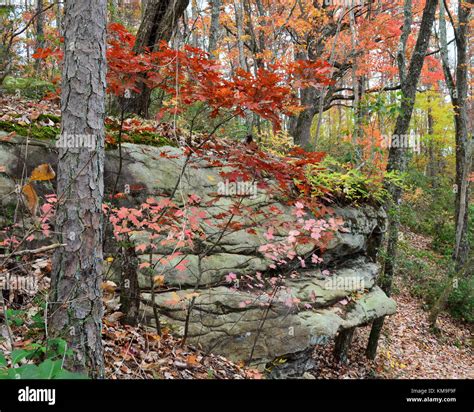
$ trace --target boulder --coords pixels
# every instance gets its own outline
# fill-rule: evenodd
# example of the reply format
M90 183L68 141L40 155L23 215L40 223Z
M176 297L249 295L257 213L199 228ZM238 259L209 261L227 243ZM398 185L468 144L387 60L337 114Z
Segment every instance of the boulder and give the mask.
M241 224L237 230L222 231L222 212L228 212L235 204L235 199L218 192L223 180L220 173L232 171L229 166L214 166L201 159L187 159L180 148L137 145L127 143L122 146L122 166L119 174L119 150L107 150L105 169L106 188L116 187L122 192L130 191L130 196L122 203L129 207L137 206L149 196L169 196L174 191L177 204L192 193L202 198L201 208L207 215L200 227L202 238L201 250L212 250L204 256L191 245L181 249L182 255L165 263L162 259L173 252L173 246L157 243L151 258L152 269L140 269L138 273L142 293L144 320L152 326L155 321L153 306L158 310L161 321L177 334L187 333L187 341L207 351L222 354L235 361L248 360L262 368L272 365L276 359L286 358L285 367L300 375L309 367L311 350L315 345L330 342L342 331L366 324L379 317L394 314L396 305L376 284L379 268L376 262L376 255L386 228L386 215L383 209L367 205L333 207L334 215L343 219L343 224L321 252L316 241L298 245L297 254L307 256L316 250L323 259L323 265L294 266L294 261L276 269L272 261L262 254L260 247L266 243L264 223L270 219L275 222L275 240L283 240L297 221L286 200L262 189L239 200L246 206L245 212L234 217L233 221ZM53 144L32 139L26 147L25 140L14 139L0 143L0 164L6 165L6 173L0 174L0 197L4 210L17 204L17 195L13 190L22 173L24 163L28 175L37 165L48 162L56 170L57 155ZM228 282L230 272L240 277L259 275L266 279L281 275L281 284L273 290L266 285L262 289ZM130 239L137 245L147 243L149 233L135 230ZM149 289L156 275L163 277L162 290L155 292L154 302ZM120 283L120 264L106 268L113 280ZM138 252L138 263L150 262L150 247ZM186 261L184 269L175 267L182 261ZM107 245L108 251L116 250L116 245ZM270 186L274 183L267 179Z

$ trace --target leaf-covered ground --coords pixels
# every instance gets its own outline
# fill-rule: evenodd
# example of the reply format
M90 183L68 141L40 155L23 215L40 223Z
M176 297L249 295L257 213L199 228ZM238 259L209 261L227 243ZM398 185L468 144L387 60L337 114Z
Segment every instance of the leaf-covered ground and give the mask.
M398 303L398 313L386 319L380 342L378 355L375 361L367 361L364 352L370 328L358 328L350 351L348 364L336 364L332 354L333 345L315 348L316 367L305 378L336 378L340 379L361 378L474 378L472 340L467 325L454 320L448 315L440 316L438 325L443 333L437 337L429 330L428 313L422 308L423 302L410 295L402 280L397 280L399 293L393 297ZM263 377L257 371L237 365L218 355L204 353L189 345L182 345L178 339L167 333L160 337L150 328L123 326L118 322L121 313L114 309L106 287L105 294L106 313L103 333L106 363L106 376L111 379L254 379ZM41 332L35 336L31 335L29 318L41 310L33 303L32 296L24 296L24 322L11 328L14 349L26 348L41 336ZM45 255L22 261L24 268L29 267L28 276L37 278L38 294L45 293L49 286L49 275L51 268L49 258ZM12 349L6 327L2 321L0 347L7 357ZM8 271L4 269L0 273L0 277L5 276ZM4 318L3 308L0 308L0 318Z
M430 330L428 320L428 313L422 309L422 303L403 289L400 294L394 296L398 306L397 313L386 319L380 341L376 361L368 361L364 353L370 331L370 327L358 328L349 355L349 363L345 365L339 365L335 363L332 353L333 345L322 348L318 348L315 352L316 367L311 373L314 377L323 378L335 378L344 379L351 378L432 379L459 379L474 378L472 339L467 326L455 321L447 315L441 315L438 320L438 325L442 331L441 336L435 336Z

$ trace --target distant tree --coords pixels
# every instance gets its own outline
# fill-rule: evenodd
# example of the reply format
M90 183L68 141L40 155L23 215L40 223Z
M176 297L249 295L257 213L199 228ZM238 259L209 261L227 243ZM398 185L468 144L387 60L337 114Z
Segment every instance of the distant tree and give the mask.
M189 0L148 0L142 22L137 33L134 51L138 54L142 53L146 50L154 51L158 48L161 41L169 41L176 27L178 21L183 15L189 4ZM128 111L147 117L148 116L151 94L151 89L142 81L139 86L140 92L135 94L127 106Z
M417 40L413 51L408 70L406 70L406 44L411 28L412 15L411 10L412 0L405 0L404 7L405 20L399 48L398 61L402 95L399 114L397 118L393 135L402 136L407 134L414 106L417 87L428 46L437 7L438 0L427 0L423 13ZM386 294L390 296L398 247L399 219L399 205L403 189L392 184L387 184L391 197L392 204L389 211L388 241L383 274L379 284ZM374 359L377 351L378 342L384 321L384 316L373 321L366 352L367 358ZM392 146L390 149L387 170L403 172L407 166L403 148Z
M469 137L468 116L468 49L467 44L470 10L474 2L474 0L468 2L458 1L458 26L454 27L457 52L456 77L452 76L448 59L445 16L445 5L441 4L440 23L440 37L442 61L446 82L450 95L454 110L456 146L456 172L455 185L456 189L455 198L455 239L453 256L454 262L454 275L461 277L465 274L472 274L473 269L468 267L469 254L470 248L468 235L469 193L469 181L468 177L472 167L472 127ZM438 315L444 308L451 292L452 292L454 280L449 278L449 282L433 306L430 316L430 324L435 328Z
M222 0L211 0L211 20L209 36L209 44L208 51L211 55L216 50L219 37L219 33L220 25L219 26L220 9L222 4Z

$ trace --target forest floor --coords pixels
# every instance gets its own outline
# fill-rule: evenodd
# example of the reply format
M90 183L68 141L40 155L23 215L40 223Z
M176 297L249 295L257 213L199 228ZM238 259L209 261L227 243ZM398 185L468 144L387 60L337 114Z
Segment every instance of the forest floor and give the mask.
M474 378L472 337L468 325L453 319L449 314L442 314L437 321L441 332L437 336L430 331L428 320L428 313L424 308L424 302L410 294L408 279L397 276L394 297L398 306L397 314L386 318L379 345L376 361L367 360L364 353L370 330L369 326L358 328L346 364L337 364L332 355L333 344L316 347L314 353L316 365L304 378L333 379L368 379L372 378L393 379L419 379ZM234 363L218 355L205 353L189 345L182 345L180 340L166 332L160 337L151 328L124 326L119 323L120 312L108 308L104 321L103 333L106 364L106 377L110 379L260 379L264 376L257 371ZM4 340L0 341L0 350L7 355L14 349L28 348L31 343L38 340L32 337L31 322L25 319L41 311L31 298L21 309L25 321L11 327L13 345L9 343L9 337L5 330L4 325L0 325L0 332ZM29 264L32 269L29 275L38 276L39 293L44 294L49 288L50 259L48 255L38 256ZM429 244L425 239L415 239L422 247ZM404 235L410 237L419 236L405 230ZM108 290L104 290L106 308ZM3 314L0 308L0 319Z
M429 312L425 308L425 302L411 293L413 279L409 277L396 276L393 289L396 293L391 297L397 302L397 313L385 319L375 361L369 361L365 356L365 350L370 332L370 326L357 328L346 365L337 364L332 356L333 345L315 348L314 356L317 366L310 372L314 377L321 378L351 379L370 378L403 379L474 379L473 361L474 357L474 345L472 325L453 319L449 314L443 313L439 316L437 324L441 334L435 335L431 330L428 320ZM406 228L402 228L401 236L420 250L430 251L431 238L412 232ZM440 277L445 275L441 272Z
M370 331L370 326L357 329L348 357L348 365L336 364L332 356L333 345L317 348L314 355L316 366L310 373L317 378L351 379L372 378L401 379L474 379L472 338L467 325L452 319L449 315L442 314L438 320L438 325L441 330L441 335L437 336L430 331L428 319L429 313L422 308L422 301L412 296L405 288L393 297L397 303L397 314L386 318L379 344L376 361L369 361L365 356L365 351Z

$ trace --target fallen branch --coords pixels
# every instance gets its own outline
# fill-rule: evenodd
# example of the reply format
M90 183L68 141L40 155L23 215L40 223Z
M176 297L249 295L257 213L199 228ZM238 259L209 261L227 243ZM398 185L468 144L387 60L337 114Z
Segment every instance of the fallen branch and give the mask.
M37 254L49 251L55 249L59 247L66 246L66 244L61 244L58 243L54 244L42 247L36 249L28 250L15 251L8 254L0 254L0 258L7 258L11 256L15 256L30 255Z

